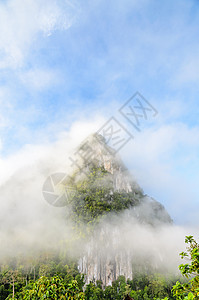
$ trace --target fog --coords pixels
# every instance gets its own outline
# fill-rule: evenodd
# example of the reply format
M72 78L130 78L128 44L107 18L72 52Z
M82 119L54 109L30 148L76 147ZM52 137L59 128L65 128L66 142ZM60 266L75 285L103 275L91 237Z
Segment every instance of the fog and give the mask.
M70 163L68 157L73 154L75 148L87 134L87 130L80 136L74 134L74 129L70 132L61 134L59 138L56 142L43 145L29 145L24 148L13 156L1 161L3 172L1 172L0 198L0 259L2 260L6 257L11 256L35 254L47 250L59 251L66 241L73 239L75 234L71 223L67 217L67 207L56 207L46 202L42 193L43 184L49 175L59 172L70 174L71 170ZM184 241L185 235L193 235L197 237L196 228L191 228L181 227L174 224L164 225L158 224L154 227L137 221L133 209L116 214L111 213L108 218L103 218L101 222L96 226L93 236L95 245L104 252L114 256L117 250L121 252L127 250L134 258L139 259L150 258L151 262L158 267L163 266L167 269L175 272L180 261L179 257L179 253L185 249ZM77 239L72 250L73 255L79 256L83 255L92 240L89 237L85 239ZM140 207L143 214L148 213L148 207ZM101 238L101 231L105 232L103 238ZM82 246L77 248L77 243ZM156 200L161 202L161 198ZM173 212L169 212L171 216ZM109 242L107 245L107 238Z

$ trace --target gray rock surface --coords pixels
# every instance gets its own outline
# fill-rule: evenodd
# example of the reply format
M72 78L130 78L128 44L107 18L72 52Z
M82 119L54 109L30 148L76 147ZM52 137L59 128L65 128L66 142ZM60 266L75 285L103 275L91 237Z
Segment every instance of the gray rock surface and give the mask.
M139 205L130 208L129 211L130 216L135 218L140 224L146 224L155 227L164 224L172 224L172 220L162 204L150 197L146 195L138 184L133 178L121 160L119 156L114 155L110 148L107 145L103 137L97 134L90 135L85 141L83 141L75 152L79 154L80 160L79 164L81 171L77 172L77 181L88 173L92 166L103 167L107 172L106 182L111 183L113 192L115 191L128 194L128 193L132 193L133 197L139 201ZM102 280L104 286L108 285L119 276L123 275L127 278L132 278L133 274L132 273L133 253L130 253L129 249L121 248L121 243L122 233L120 229L120 224L115 223L115 226L108 226L106 222L97 229L91 237L86 247L84 254L80 259L78 265L79 271L86 274L86 282L89 283L91 281Z

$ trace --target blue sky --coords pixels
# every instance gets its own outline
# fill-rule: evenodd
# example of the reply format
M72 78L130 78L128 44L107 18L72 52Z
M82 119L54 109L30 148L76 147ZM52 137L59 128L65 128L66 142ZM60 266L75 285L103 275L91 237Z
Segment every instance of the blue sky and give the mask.
M144 131L137 136L134 143L130 143L121 151L121 155L146 191L164 204L178 223L198 224L199 198L198 184L199 174L199 124L198 120L199 110L198 104L199 84L199 46L198 39L199 17L199 2L182 0L155 1L151 0L98 1L18 0L10 0L0 2L0 159L2 163L19 153L28 145L42 145L55 142L61 132L70 131L75 123L84 124L94 121L98 116L105 120L113 115L117 115L117 111L130 96L139 90L159 112L152 124L146 123ZM89 125L87 131L92 132L96 128Z

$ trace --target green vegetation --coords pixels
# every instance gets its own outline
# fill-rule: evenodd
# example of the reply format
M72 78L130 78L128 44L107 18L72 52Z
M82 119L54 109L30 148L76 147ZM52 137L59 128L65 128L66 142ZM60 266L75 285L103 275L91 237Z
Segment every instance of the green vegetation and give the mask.
M134 273L134 277L132 280L123 278L125 277L120 275L117 280L113 281L111 286L103 287L100 281L94 282L84 285L84 275L80 274L75 263L62 257L55 256L51 253L46 253L36 260L24 258L18 258L6 261L6 265L1 265L0 280L0 300L11 299L25 300L48 299L65 299L106 300L111 299L118 300L122 300L127 294L135 300L154 300L165 299L163 300L174 299L199 299L199 246L192 236L186 237L185 242L189 244L187 251L180 254L182 258L189 259L189 263L181 264L179 268L182 274L189 278L188 282L182 279L176 282L177 278L166 276L162 274L149 274Z
M47 299L80 299L78 300L85 299L84 294L82 290L81 285L76 279L72 279L69 281L64 280L62 277L58 276L54 276L49 278L44 276L41 276L36 282L32 282L28 285L22 288L22 291L17 294L16 299L24 299L28 300Z
M188 260L188 263L179 265L179 268L182 274L183 275L187 278L191 278L189 281L183 284L178 281L177 282L175 286L173 288L173 293L176 297L176 299L186 299L190 300L195 299L199 299L199 244L194 240L193 236L187 236L185 240L185 242L189 245L187 248L187 252L184 252L180 253L182 259L184 258Z
M139 197L134 194L135 193L122 191L120 192L113 190L114 183L112 181L113 179L109 172L108 172L102 167L97 167L93 166L89 170L88 174L81 179L77 182L75 182L76 174L72 177L72 181L69 183L75 188L76 192L71 202L72 213L71 216L72 221L78 226L85 224L93 226L95 224L104 216L106 216L109 212L113 212L117 213L123 210L130 208L131 206L135 206L139 204Z
M123 275L113 282L111 286L103 288L102 284L99 280L95 283L91 282L83 288L84 284L84 276L78 273L76 267L64 266L61 271L60 267L55 270L52 276L52 261L45 265L48 271L45 276L38 277L39 271L36 280L30 279L27 282L21 271L19 282L16 278L14 298L12 291L12 283L5 285L3 285L3 275L1 279L0 299L36 300L37 299L68 299L103 300L107 299L122 300L128 293L134 300L149 299L160 299L167 297L170 299L174 299L170 291L175 280L167 279L161 275L143 275L139 274L132 280L126 280Z

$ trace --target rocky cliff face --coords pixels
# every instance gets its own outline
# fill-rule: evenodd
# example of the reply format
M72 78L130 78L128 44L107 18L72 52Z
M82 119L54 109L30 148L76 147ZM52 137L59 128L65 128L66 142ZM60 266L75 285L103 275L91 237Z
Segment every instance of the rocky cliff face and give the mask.
M120 249L119 245L119 241L121 237L121 232L116 226L110 233L110 228L103 226L100 232L96 233L95 231L95 235L91 237L90 241L87 245L85 250L85 254L81 257L78 263L78 267L80 272L86 274L86 282L88 283L91 281L95 282L98 280L102 281L104 286L111 285L112 282L118 278L118 276L123 275L127 278L132 278L132 257L130 252L126 249Z
M79 161L78 168L74 172L74 179L77 186L83 186L81 196L74 206L74 209L79 216L78 207L85 215L84 222L90 223L95 218L104 220L108 220L112 212L117 214L124 210L130 213L131 218L135 218L139 224L147 224L150 226L157 226L160 224L171 224L172 220L163 206L158 202L145 194L138 184L131 176L119 157L112 154L111 149L108 148L102 136L94 134L88 137L78 148L76 152L79 156ZM79 270L86 275L86 282L101 280L104 285L108 285L119 276L123 275L127 278L132 278L132 272L133 254L125 246L121 247L122 233L120 229L119 221L113 222L114 226L107 222L102 221L89 237L89 241L79 262Z
M79 173L82 175L88 172L92 166L102 167L112 176L113 186L114 190L120 191L123 190L127 192L131 192L132 191L136 193L142 193L143 191L139 186L132 178L129 173L127 169L124 165L119 156L113 155L110 147L107 146L105 141L103 137L97 134L92 134L84 141L80 145L75 152L79 155L79 167L77 170L81 169Z

